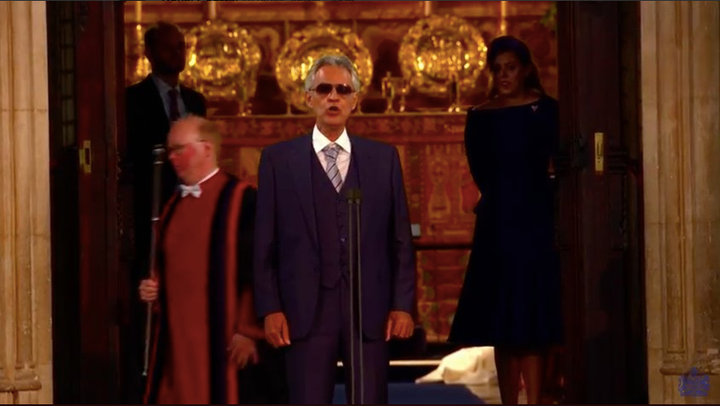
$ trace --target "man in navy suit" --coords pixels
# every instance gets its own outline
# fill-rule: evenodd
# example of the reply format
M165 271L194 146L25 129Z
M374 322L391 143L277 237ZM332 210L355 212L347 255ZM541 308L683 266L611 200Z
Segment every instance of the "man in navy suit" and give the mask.
M409 338L414 327L411 313L415 304L415 262L408 211L398 151L392 146L347 134L345 123L358 102L359 78L352 62L344 56L324 56L314 63L305 81L306 101L316 115L316 124L312 133L265 148L260 159L256 220L254 281L256 311L264 320L266 338L275 347L287 346L286 359L291 404L328 404L332 402L337 359L344 361L347 393L351 375L355 376L356 395L348 403L387 404L389 358L388 341L393 338ZM351 325L349 259L359 257L362 265L360 279L352 282L362 296L361 308L355 302L354 317L362 310L363 388L357 359L351 374L351 336L360 353L358 324ZM350 210L346 199L347 191L360 188L362 195L360 219L361 241L359 255L348 252Z

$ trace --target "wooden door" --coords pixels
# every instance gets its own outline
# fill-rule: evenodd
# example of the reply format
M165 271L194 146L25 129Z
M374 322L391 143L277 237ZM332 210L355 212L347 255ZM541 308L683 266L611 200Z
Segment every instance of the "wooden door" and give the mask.
M647 402L646 364L644 326L644 293L642 267L642 218L639 121L638 110L639 7L637 3L583 1L579 2L558 2L558 34L561 122L561 139L566 158L558 162L559 198L557 209L559 224L558 243L562 253L564 302L566 326L566 403L606 403Z
M51 132L50 137L51 153L53 277L53 316L55 401L59 403L120 403L119 360L119 303L121 278L118 253L117 152L118 117L122 117L122 103L118 103L118 89L123 89L122 2L48 2L48 26Z

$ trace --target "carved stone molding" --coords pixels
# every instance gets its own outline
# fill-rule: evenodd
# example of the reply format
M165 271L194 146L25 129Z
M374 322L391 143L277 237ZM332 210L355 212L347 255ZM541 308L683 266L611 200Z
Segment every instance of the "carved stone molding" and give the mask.
M720 49L720 8L717 2L652 2L641 2L641 24L642 46L641 56L645 218L649 383L650 403L670 403L683 402L678 391L678 376L694 368L716 380L720 370L720 314L720 279L717 274L720 267L720 164L716 157L720 154ZM711 392L706 400L718 400L718 394Z
M46 23L45 2L20 1L16 2L0 2L0 55L4 68L0 70L0 188L5 191L0 198L0 332L0 403L52 403L52 389L51 326L49 224L49 176Z

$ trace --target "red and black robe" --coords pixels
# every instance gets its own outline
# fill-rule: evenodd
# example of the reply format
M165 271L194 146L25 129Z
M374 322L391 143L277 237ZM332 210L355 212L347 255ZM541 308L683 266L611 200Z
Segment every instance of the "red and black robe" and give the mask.
M237 369L230 360L228 349L232 336L238 331L250 336L261 331L254 323L250 286L255 190L227 173L220 171L201 185L203 191L200 197L174 195L165 207L158 229L156 272L160 294L155 306L150 363L144 399L145 404L166 403L192 403L231 404L238 403Z

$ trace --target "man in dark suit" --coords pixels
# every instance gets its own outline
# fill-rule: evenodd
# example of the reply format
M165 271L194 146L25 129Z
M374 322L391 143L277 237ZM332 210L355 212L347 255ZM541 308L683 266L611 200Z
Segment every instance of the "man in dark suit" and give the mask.
M412 310L415 304L415 261L403 178L397 150L392 146L346 134L345 123L356 105L360 82L352 62L344 56L324 56L316 61L306 79L307 102L317 116L313 133L265 148L260 159L255 238L254 277L256 311L264 320L266 339L275 347L287 346L286 359L291 404L332 403L337 359L342 359L346 377L346 389L351 385L350 376L354 375L356 392L350 403L386 404L389 366L388 341L392 338L409 338L413 330ZM350 211L345 197L348 190L362 189L362 200L359 224L361 228L361 280L354 279L353 284L362 296L361 307L354 303L354 318L362 311L362 347L360 347L358 325L351 321L350 289L351 281L349 258L358 258L358 253L350 254L348 244ZM363 372L363 387L360 386L359 358L355 362L351 372L351 340L357 355L362 348Z
M152 150L154 145L159 144L165 145L171 123L190 114L206 117L206 101L203 95L179 83L179 75L184 70L186 62L186 46L185 39L178 27L169 23L161 22L147 30L144 37L145 45L145 54L152 67L152 73L139 83L129 86L126 90L126 100L128 155L129 162L133 165L133 177L140 182L136 187L140 205L146 207L149 220L150 196L149 192L152 178ZM177 177L168 162L163 171L162 203L164 204L177 187Z
M152 67L152 73L140 82L126 88L126 130L127 148L124 159L123 178L132 184L133 197L134 259L131 271L129 288L131 293L147 275L150 251L153 173L153 147L158 144L165 145L171 123L189 114L206 116L206 102L203 95L179 83L179 76L186 64L186 49L185 38L177 26L163 21L147 29L144 38L146 55ZM139 364L142 360L142 343L145 309L131 299L130 332L130 358L133 364L130 368L129 386L133 388L127 392L135 395L129 402L138 404L141 388ZM178 184L177 176L170 163L166 162L162 171L161 208L172 195Z

